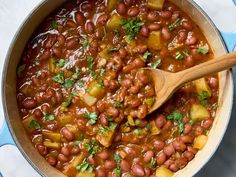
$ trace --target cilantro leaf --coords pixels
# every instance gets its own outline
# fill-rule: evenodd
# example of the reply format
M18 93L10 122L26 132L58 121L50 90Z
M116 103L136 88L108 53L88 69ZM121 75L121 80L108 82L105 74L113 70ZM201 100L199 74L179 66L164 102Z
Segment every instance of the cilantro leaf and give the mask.
M32 129L32 128L37 129L41 128L40 127L40 126L36 120L31 120L28 126L28 127Z
M143 55L144 60L146 61L148 58L148 57L152 55L149 51L146 51Z
M77 85L81 88L85 87L84 86L84 81L81 80L77 82Z
M47 112L43 112L43 115L47 121L51 121L55 119L54 115L46 113Z
M115 101L114 105L116 109L117 108L122 108L123 106L121 102L119 101Z
M61 84L64 84L65 80L64 78L64 74L62 73L60 73L58 74L52 78L53 80L54 81Z
M182 53L178 51L177 53L176 51L175 58L178 60L183 60L184 58L185 57L181 54Z
M79 146L81 142L85 139L84 135L80 135L78 139L75 141L74 140L74 144L75 146Z
M169 30L172 31L178 26L180 25L181 21L181 20L182 19L178 18L174 21L176 22L174 22L170 25L169 26Z
M208 99L210 96L207 91L203 91L202 93L197 95L198 100L200 101L203 106L206 106L208 102Z
M59 25L58 24L56 21L52 21L50 27L52 28L50 29L54 29L57 30Z
M64 87L67 88L71 88L73 85L73 80L69 79L67 79L66 81L65 79Z
M144 22L143 22L139 19L137 17L133 17L133 18L123 20L121 26L122 24L123 28L127 30L128 34L128 39L130 40L134 39L135 36L138 32L139 34L139 32L141 28L144 24Z
M152 169L153 168L156 166L156 160L152 157L149 163L149 165Z
M201 54L205 54L204 55L208 53L210 51L208 49L204 48L198 48L197 51L197 53Z
M99 148L100 147L96 144L96 140L94 139L93 138L90 142L85 144L85 148L89 154L93 156L94 155L96 154Z
M95 124L98 118L98 117L96 112L90 113L86 112L82 115L86 118L89 119L88 124L93 125Z
M173 120L175 125L178 125L180 135L181 134L182 134L184 130L184 125L182 121L184 117L184 115L178 112L174 112L168 116L167 119L172 120Z
M94 167L88 163L87 159L85 157L84 159L80 165L76 166L76 170L81 172L85 172L86 171L91 173L93 171Z
M57 62L56 66L60 68L64 67L65 65L68 61L68 59L61 59Z
M151 67L155 69L159 67L161 64L161 59L158 58L154 63L151 63Z
M83 40L82 49L84 49L84 50L88 48L89 44L89 40L88 36L82 36Z

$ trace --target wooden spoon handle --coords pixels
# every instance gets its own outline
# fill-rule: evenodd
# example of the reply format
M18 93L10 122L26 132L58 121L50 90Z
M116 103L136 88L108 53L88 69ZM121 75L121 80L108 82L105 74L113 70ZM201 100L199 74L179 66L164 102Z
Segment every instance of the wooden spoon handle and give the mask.
M178 76L180 79L181 77L179 85L186 83L203 77L211 74L215 73L231 68L235 65L236 65L236 51L229 54L224 55L216 59L214 59L188 69L180 72L179 71Z

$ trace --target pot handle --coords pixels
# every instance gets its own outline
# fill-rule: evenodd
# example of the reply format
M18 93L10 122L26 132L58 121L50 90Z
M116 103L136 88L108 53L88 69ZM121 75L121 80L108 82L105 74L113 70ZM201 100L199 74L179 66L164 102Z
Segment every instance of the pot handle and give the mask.
M5 121L4 120L2 127L0 127L0 147L6 144L8 144L15 145L14 141L7 125Z
M234 51L236 48L236 31L232 32L221 32L221 34L224 40L228 50L230 52Z

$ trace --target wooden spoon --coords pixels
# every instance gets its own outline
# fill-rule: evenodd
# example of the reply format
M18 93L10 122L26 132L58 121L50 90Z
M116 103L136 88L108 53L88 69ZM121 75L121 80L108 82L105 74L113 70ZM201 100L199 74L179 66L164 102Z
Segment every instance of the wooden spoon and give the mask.
M186 83L197 79L201 78L210 74L216 73L230 68L236 65L236 51L231 53L224 55L220 57L206 62L193 67L182 71L177 73L172 73L164 71L158 69L146 68L142 68L153 80L155 87L156 97L155 102L149 111L150 114L154 111L167 101L175 92L175 91Z

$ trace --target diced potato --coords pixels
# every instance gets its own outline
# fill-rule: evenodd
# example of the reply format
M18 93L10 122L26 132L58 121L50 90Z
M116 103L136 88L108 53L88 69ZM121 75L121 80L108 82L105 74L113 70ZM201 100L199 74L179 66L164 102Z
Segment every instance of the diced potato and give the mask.
M85 157L83 153L80 154L72 160L72 162L67 166L66 166L64 171L63 172L64 174L70 177L71 176L75 176L77 172L76 168L81 162L82 164L82 162L84 158Z
M145 102L149 108L152 107L155 102L155 98L153 97L149 98L148 97L145 101Z
M55 149L59 149L60 147L60 143L54 142L45 141L44 143L43 141L44 146L50 148Z
M170 170L163 166L159 167L156 171L155 176L158 177L172 177L174 175Z
M154 31L150 33L148 40L148 48L151 49L156 50L160 50L161 48L161 35L160 31Z
M135 126L135 123L133 117L129 115L127 118L128 120L129 125L131 126Z
M65 78L69 78L75 73L69 70L65 70L64 73Z
M50 72L55 73L56 64L55 66L55 64L56 62L54 58L50 58L49 61L49 68Z
M204 91L207 92L210 97L212 95L211 90L205 78L201 78L201 79L195 81L195 86L198 94L202 94Z
M110 29L115 29L119 27L122 22L122 17L117 14L113 14L110 18L108 22L107 23L107 28Z
M101 53L100 51L98 55L100 56L100 58L107 60L106 61L110 58L108 57L110 57L108 48L106 46L102 46L104 47L102 51L101 49ZM103 62L104 62L104 61L103 60Z
M115 129L111 129L111 127L107 132L103 133L98 133L96 137L96 138L103 146L108 148L109 147L111 146L113 138L115 133Z
M203 120L210 117L210 112L203 106L199 104L193 104L190 110L190 117L193 121L194 122Z
M74 125L69 124L65 126L67 127L67 129L71 132L75 134L78 132L77 127Z
M151 131L151 135L156 135L160 134L161 130L157 127L155 121L151 121L150 123Z
M164 2L166 0L148 0L148 7L154 9L158 9L159 10L163 8Z
M209 138L205 135L199 135L199 136L195 138L194 142L193 147L198 149L201 150L205 145L208 139Z
M31 115L32 116L29 116L22 121L23 125L27 131L28 132L30 133L34 131L35 129L34 128L30 128L29 126L31 121L34 121L32 120L36 121L35 117Z
M128 46L128 49L131 54L133 53L133 50L136 46L136 41L134 39L130 40L129 41L128 36L125 36L124 39Z
M92 106L97 102L97 98L96 98L92 96L87 93L84 94L79 97L89 106Z
M103 96L104 90L104 88L100 86L97 82L93 82L89 84L88 89L89 90L88 93L89 95L95 97L95 98L99 98Z
M81 172L77 173L76 177L95 177L95 173L91 172L93 173L89 172L85 171L86 172Z
M58 120L61 126L63 126L71 122L73 119L72 115L68 115L62 114L58 117Z
M43 141L43 138L41 134L39 135L38 135L32 139L33 144L37 144L40 143L40 145Z
M115 8L116 4L120 1L118 0L107 0L107 6L109 11L111 11Z
M61 140L61 134L59 133L55 133L43 130L42 134L47 138L53 141L54 142L60 142Z

